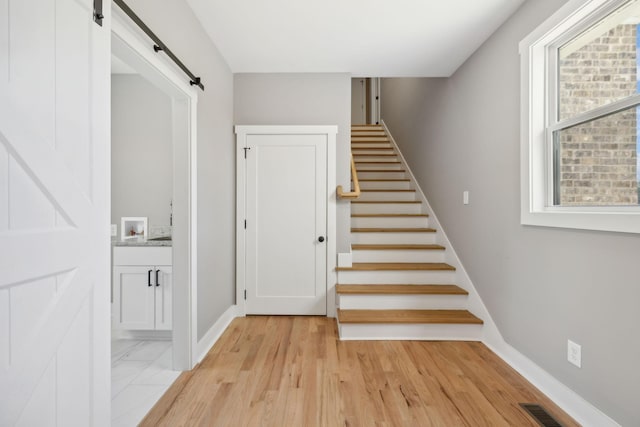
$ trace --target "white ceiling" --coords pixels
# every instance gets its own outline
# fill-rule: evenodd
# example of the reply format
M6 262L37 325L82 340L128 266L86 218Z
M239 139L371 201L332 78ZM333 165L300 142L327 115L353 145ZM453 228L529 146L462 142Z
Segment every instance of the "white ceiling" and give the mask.
M449 76L526 0L243 0L187 0L234 73L247 72L347 72L357 76L386 77L404 77L408 76L439 77Z

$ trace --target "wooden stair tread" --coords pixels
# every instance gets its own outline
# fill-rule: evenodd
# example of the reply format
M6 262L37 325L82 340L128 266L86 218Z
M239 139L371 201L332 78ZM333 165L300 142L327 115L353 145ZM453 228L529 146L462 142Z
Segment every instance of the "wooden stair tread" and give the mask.
M395 213L389 213L387 214L352 214L351 216L352 218L359 217L365 217L370 218L381 217L379 218L392 217L408 218L419 217L428 217L428 215L426 214L417 214Z
M393 147L389 146L390 147L352 147L353 149L362 150L393 150ZM359 155L363 155L365 154L361 154Z
M440 245L434 244L352 244L352 250L445 250L445 247Z
M392 323L395 324L483 324L482 320L466 310L344 310L338 309L337 315L339 323L378 324Z
M368 201L358 200L354 200L350 202L352 203L363 204L398 204L398 203L403 204L420 204L423 202L419 201L404 201L400 200L396 201Z
M444 271L455 271L455 267L445 263L353 263L351 267L337 267L336 271Z
M392 193L407 192L416 192L416 190L414 189L361 189L361 192L388 192Z
M389 139L370 139L370 137L359 137L360 139L351 141L352 147L354 147L354 144L390 144L390 143Z
M355 157L397 157L397 154L393 153L353 153L354 158Z
M389 172L396 173L402 173L406 172L405 170L401 169L376 169L364 170L360 170L356 169L356 170L358 174L366 172L383 173Z
M445 285L437 285L425 284L421 285L401 284L390 285L364 284L350 284L348 285L336 284L336 293L344 295L468 295L468 292L456 285L451 284Z
M410 233L408 232L427 233L433 233L437 231L432 228L403 228L397 227L399 228L379 227L370 227L368 228L351 228L351 232L374 232L378 233L391 232Z
M398 165L401 163L400 160L388 162L377 162L374 160L370 161L366 160L357 160L356 159L355 164L362 164L381 165Z
M408 182L411 180L407 178L403 178L401 179L359 179L360 182Z

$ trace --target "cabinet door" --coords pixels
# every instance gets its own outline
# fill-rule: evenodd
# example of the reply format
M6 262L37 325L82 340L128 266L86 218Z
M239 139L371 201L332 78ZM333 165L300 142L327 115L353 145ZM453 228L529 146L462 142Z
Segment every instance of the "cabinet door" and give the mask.
M155 284L155 330L172 330L172 266L157 266L154 275L154 281L157 277Z
M155 291L154 280L155 269L151 266L115 266L113 276L114 307L113 328L121 329L153 330L155 316L154 295Z

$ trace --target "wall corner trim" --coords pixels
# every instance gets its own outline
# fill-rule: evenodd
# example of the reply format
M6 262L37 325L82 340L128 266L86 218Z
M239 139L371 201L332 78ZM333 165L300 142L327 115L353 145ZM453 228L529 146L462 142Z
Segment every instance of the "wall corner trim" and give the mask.
M197 344L197 363L200 363L230 324L236 317L241 317L240 311L237 305L232 305L224 312L205 334L201 340Z
M352 267L352 251L347 252L343 253L338 253L338 267Z

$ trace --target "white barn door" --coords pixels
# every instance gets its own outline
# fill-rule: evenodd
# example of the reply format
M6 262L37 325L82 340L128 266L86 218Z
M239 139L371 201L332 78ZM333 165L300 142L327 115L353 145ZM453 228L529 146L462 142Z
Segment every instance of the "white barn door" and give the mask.
M110 30L108 24L110 1L103 1L106 17L103 28L93 23L93 0L0 0L0 426L67 426L107 425L110 421L109 291L109 123L108 115Z
M288 135L247 135L246 186L246 313L252 314L326 315L327 218L327 135Z

